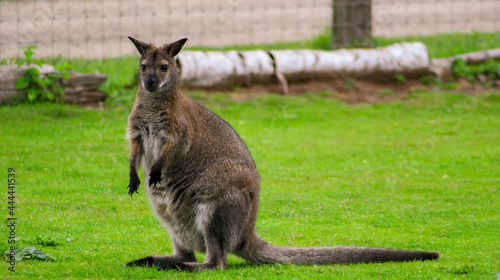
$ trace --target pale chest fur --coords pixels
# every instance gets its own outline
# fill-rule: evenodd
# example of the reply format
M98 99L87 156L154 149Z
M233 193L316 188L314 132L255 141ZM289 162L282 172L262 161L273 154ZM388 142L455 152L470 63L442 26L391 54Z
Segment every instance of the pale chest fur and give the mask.
M140 132L141 138L141 142L143 149L144 153L143 160L143 165L145 170L149 170L153 164L157 161L162 149L166 144L169 140L169 136L165 128L160 125L152 123L154 124L146 125L141 128Z
M142 161L144 169L148 174L152 165L157 161L162 150L169 141L173 141L172 133L169 133L168 120L165 118L161 117L161 113L155 114L148 114L141 116L143 114L138 114L135 116L131 116L129 122L128 137L137 139L142 151Z

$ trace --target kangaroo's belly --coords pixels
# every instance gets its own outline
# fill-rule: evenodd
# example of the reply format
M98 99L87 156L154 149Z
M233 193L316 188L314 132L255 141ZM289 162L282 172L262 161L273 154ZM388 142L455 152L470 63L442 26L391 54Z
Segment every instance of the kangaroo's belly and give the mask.
M148 191L150 200L153 210L163 224L167 229L173 241L183 245L187 249L196 250L201 252L205 252L204 224L199 220L204 218L203 209L200 210L200 206L188 201L173 201L172 195L169 190L161 187L148 187Z

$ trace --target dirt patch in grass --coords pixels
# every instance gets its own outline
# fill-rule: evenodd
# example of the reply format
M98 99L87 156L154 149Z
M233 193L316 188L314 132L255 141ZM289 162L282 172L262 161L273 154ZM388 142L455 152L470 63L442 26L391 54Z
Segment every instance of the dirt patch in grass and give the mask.
M310 81L306 82L289 84L289 95L293 96L309 94L311 93L327 97L338 99L348 104L354 105L359 104L366 104L383 103L403 99L413 92L421 90L434 90L446 92L460 92L473 95L500 90L500 85L493 88L486 88L480 85L474 84L460 80L456 82L438 85L434 84L430 85L424 85L420 79L408 80L401 82L384 82L386 83L357 80L348 78L329 81ZM248 100L266 94L283 94L280 85L276 84L257 84L246 87L220 88L212 89L196 89L190 88L184 90L191 91L200 91L208 93L221 92L227 92L236 100Z

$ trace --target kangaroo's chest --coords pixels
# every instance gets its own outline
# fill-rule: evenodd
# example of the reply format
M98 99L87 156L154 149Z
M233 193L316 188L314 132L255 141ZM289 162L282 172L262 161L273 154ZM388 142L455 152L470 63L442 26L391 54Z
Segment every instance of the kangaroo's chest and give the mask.
M149 124L151 125L146 125L142 127L140 132L142 141L142 145L144 149L145 159L150 160L156 161L161 153L162 148L167 142L169 137L165 129L158 126L154 124Z
M149 169L159 157L161 153L163 148L167 143L172 138L169 132L168 123L165 119L158 118L152 117L145 117L138 120L136 127L139 137L143 152L143 162L146 168Z

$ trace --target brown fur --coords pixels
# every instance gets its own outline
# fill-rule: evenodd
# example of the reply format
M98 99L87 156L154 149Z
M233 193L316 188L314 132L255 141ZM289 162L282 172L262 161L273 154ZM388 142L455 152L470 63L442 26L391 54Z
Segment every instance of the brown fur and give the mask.
M128 137L130 141L130 174L129 195L136 193L140 183L137 171L141 162L148 182L146 189L153 209L170 234L174 249L173 256L152 256L129 262L125 266L157 266L161 269L201 270L206 269L227 269L227 253L234 254L254 263L335 264L436 259L439 255L433 252L405 251L375 248L351 247L291 248L270 245L258 236L255 230L259 199L259 186L260 178L254 162L244 142L230 125L212 112L185 96L176 86L179 72L174 59L185 43L185 39L157 48L152 45L131 38L141 55L138 77L139 85L134 105L128 119ZM204 263L196 262L194 250L207 253Z

